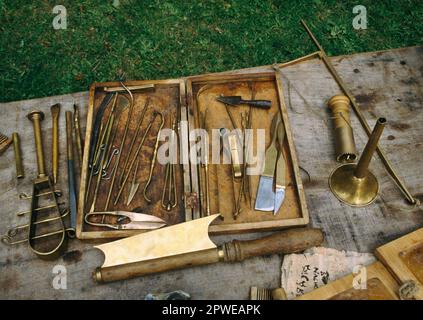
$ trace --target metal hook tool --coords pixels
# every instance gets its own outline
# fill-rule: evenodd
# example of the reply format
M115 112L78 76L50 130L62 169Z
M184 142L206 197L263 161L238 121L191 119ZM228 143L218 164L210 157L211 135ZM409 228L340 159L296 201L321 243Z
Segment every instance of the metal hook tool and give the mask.
M133 150L134 145L138 137L143 121L146 112L149 104L150 102L150 97L147 97L146 101L143 108L138 120L136 131L130 144L129 150L128 150L126 159L125 160L122 172L119 179L119 186L121 186L123 181L124 175L128 165L129 159Z
M124 82L120 82L121 86L126 90L130 97L130 102L129 111L127 119L125 126L124 132L119 148L119 153L117 159L116 158L115 170L113 170L112 175L111 181L105 205L105 209L103 210L107 211L111 198L112 193L113 191L117 173L120 161L122 154L123 147L128 133L130 121L131 121L134 107L134 98L132 92L122 83Z
M117 205L118 202L125 186L127 181L128 180L134 164L138 156L146 138L146 137L150 130L158 114L157 112L154 112L143 136L130 163L128 171L125 176L121 186L120 187L117 195L114 201L114 205ZM111 191L109 191L109 196L111 195Z
M160 134L165 122L164 116L161 112L157 112L161 119L161 120L155 143L150 169L149 176L144 188L143 195L145 200L149 203L151 203L151 199L147 197L147 190L151 182L152 177L157 157L158 147L160 138Z

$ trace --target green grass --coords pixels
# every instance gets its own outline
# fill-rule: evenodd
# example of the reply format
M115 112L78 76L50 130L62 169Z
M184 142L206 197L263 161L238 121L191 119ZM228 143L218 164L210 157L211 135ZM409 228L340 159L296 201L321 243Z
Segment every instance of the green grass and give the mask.
M316 0L312 1L230 0L202 1L198 0L150 1L120 0L120 5L112 6L113 1L98 0L88 1L48 1L0 0L0 101L11 101L87 90L91 82L115 80L117 74L124 72L127 79L161 79L282 62L313 52L315 48L300 25L300 17L305 19L329 55L337 55L402 47L423 44L423 2L419 0L393 1L377 1L366 0L354 1ZM358 4L366 5L368 17L368 30L355 31L352 26L352 8ZM68 30L53 30L52 23L54 16L51 9L57 4L64 4L68 12Z

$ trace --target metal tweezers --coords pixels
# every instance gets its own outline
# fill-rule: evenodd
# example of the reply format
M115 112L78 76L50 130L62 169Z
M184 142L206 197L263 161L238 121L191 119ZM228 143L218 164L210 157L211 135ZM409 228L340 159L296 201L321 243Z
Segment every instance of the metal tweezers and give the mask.
M127 230L129 229L138 230L147 229L145 230L157 229L167 225L165 221L157 217L152 215L132 212L124 211L108 211L104 212L91 212L86 214L85 219L86 223L93 226L106 227L117 230ZM116 223L112 224L110 223L106 223L89 221L89 217L93 216L112 216L117 217ZM124 222L129 219L128 223Z

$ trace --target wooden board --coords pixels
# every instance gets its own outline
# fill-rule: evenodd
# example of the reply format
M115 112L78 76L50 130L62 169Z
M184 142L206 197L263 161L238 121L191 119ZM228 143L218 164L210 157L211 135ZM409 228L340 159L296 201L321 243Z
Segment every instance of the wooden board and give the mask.
M378 247L422 227L423 223L422 207L409 207L375 155L370 167L381 183L381 192L376 202L365 208L352 208L340 203L330 192L327 180L329 174L336 166L330 116L326 106L327 99L341 91L330 76L321 61L316 59L281 69L288 113L304 185L306 199L310 214L310 226L322 228L325 234L325 247L363 252L372 252ZM93 241L69 241L68 253L56 261L42 261L30 253L26 245L8 247L0 244L0 299L143 299L148 292L167 292L178 289L186 291L195 299L248 299L251 286L270 288L280 287L280 274L281 256L260 257L235 264L219 264L176 271L109 284L95 285L91 278L92 271L103 263L104 257L98 250L92 249ZM389 120L380 142L392 163L414 195L423 201L423 180L421 176L421 165L423 158L423 93L423 46L376 52L371 52L331 58L332 63L354 95L368 122L373 126L377 117L384 116ZM0 131L9 136L15 131L20 133L26 178L17 182L15 175L13 148L9 148L0 158L0 205L1 211L0 234L5 234L10 227L26 223L26 217L17 217L15 212L29 209L29 202L18 198L20 192L32 193L32 179L36 176L36 164L33 131L25 115L33 109L40 109L48 115L50 106L56 103L63 104L60 119L60 155L58 188L62 189L64 194L60 201L67 203L67 185L64 111L72 109L73 103L80 104L82 129L84 130L89 98L88 91L70 94L1 104ZM57 265L63 265L67 271L67 290L53 289L52 282L56 275L52 269ZM46 159L51 159L51 120L48 116L42 125ZM234 239L252 239L260 237L262 233L212 236L213 240L217 245ZM356 117L351 115L358 151L362 150L367 139ZM229 73L242 73L273 72L272 66L263 66ZM46 161L47 169L51 173L50 161Z
M355 289L353 284L355 275L352 274L344 277L303 295L295 299L298 300L398 300L397 294L399 286L395 280L383 265L379 262L376 262L366 268L367 280L366 289Z
M415 282L418 288L418 291L413 298L421 300L423 299L423 228L422 228L384 245L376 249L376 255L396 278L398 282L402 284L410 280Z
M253 147L252 154L257 154L258 129L265 133L265 145L267 149L271 139L270 127L273 117L279 112L282 116L285 127L286 137L284 141L284 156L286 160L286 193L284 202L277 215L273 215L273 212L263 212L254 210L254 206L260 177L259 173L246 176L250 181L251 191L251 205L245 200L241 201L241 212L235 219L233 215L240 190L241 180L233 179L231 164L209 164L209 181L211 214L218 212L225 218L210 227L210 233L228 233L252 231L275 230L283 227L304 225L308 223L308 213L293 140L281 82L278 73L268 72L243 75L208 75L201 77L188 78L187 85L188 107L196 128L206 129L208 134L211 146L219 145L213 139L212 131L221 128L225 128L231 131L237 129L241 130L241 113L246 114L249 110L248 106L229 107L236 127L231 122L224 105L216 100L218 95L231 96L241 96L245 99L250 99L254 89L255 99L269 100L273 103L270 110L262 110L251 108L252 112ZM203 169L191 171L198 176L194 179L199 183L203 195L202 206L202 213L205 214L205 201L206 179ZM205 117L205 128L201 128L202 117ZM261 168L263 163L257 160L256 167ZM210 147L209 152L209 159L212 159L212 151ZM220 163L224 162L221 157ZM261 172L259 168L256 172Z

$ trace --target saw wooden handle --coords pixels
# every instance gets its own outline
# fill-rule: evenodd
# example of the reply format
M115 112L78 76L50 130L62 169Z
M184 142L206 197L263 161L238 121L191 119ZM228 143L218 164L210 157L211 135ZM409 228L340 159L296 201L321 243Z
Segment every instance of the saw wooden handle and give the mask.
M221 262L236 262L256 256L275 254L283 254L300 252L311 247L320 245L323 241L323 234L320 229L302 228L279 232L274 234L257 240L241 241L235 240L229 243L225 243L221 248L216 248L190 253L146 261L139 262L96 269L93 274L94 281L99 282L108 282L127 279L135 277L178 269Z

